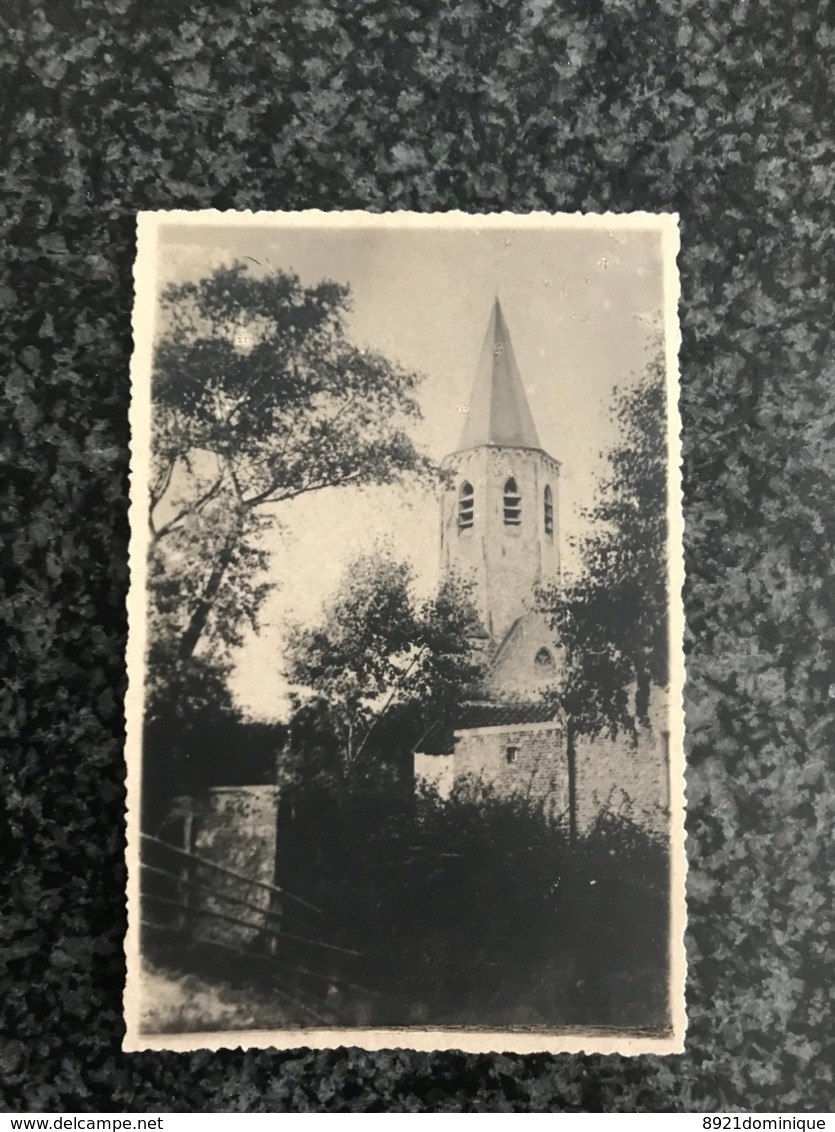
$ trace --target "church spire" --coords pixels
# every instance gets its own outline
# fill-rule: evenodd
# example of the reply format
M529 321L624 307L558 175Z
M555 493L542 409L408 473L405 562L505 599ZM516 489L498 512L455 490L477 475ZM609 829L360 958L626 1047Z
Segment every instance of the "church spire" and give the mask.
M463 451L487 445L534 449L541 447L514 355L506 322L497 296L493 307L480 357L470 400L469 411L457 451Z

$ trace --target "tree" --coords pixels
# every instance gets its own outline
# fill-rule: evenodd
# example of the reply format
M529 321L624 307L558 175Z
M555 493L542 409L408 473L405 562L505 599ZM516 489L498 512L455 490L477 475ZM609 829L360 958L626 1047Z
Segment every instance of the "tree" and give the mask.
M185 659L166 652L169 642L152 639L149 652L146 708L144 722L144 742L142 804L143 825L150 831L168 814L172 798L180 794L195 795L216 786L266 784L273 783L277 754L286 739L286 728L280 724L255 722L244 717L232 698L228 684L230 664L205 650Z
M472 641L479 624L466 587L454 579L445 581L435 596L420 603L414 599L412 567L394 559L388 551L377 549L356 559L346 569L344 578L320 625L293 629L288 646L291 679L322 695L338 719L347 763L380 748L385 734L387 742L401 748L417 740L431 721L448 718L482 672Z
M258 626L258 612L270 587L262 536L280 521L280 503L307 493L347 484L381 484L426 472L431 466L407 437L406 426L420 415L414 395L419 376L347 341L345 323L350 297L347 287L327 281L305 288L296 276L279 272L261 276L239 263L218 269L205 279L169 287L162 296L160 319L162 331L154 356L149 575L149 648L145 732L147 800L175 790L193 790L224 778L217 763L225 742L228 760L251 746L252 726L245 724L228 691L229 651L242 643L245 625ZM259 739L252 765L263 762L266 744Z
M390 483L431 467L406 434L406 425L420 416L414 393L419 378L377 354L354 345L346 338L345 315L349 307L349 288L327 280L306 288L296 276L277 271L261 277L239 262L199 281L170 286L162 296L163 333L155 353L153 376L153 470L149 515L151 535L151 590L161 618L157 628L174 642L174 651L182 661L192 656L209 628L222 645L237 644L242 620L255 618L267 588L256 581L265 562L258 541L265 526L276 521L275 506L300 495L334 486Z
M635 734L639 724L647 724L651 685L664 687L668 680L668 574L666 385L662 358L656 358L633 386L616 391L612 413L622 438L607 455L607 471L599 483L596 503L583 514L588 529L575 540L582 567L576 577L540 592L540 602L565 652L560 684L554 692L566 716L572 824L574 817L575 737L625 730Z

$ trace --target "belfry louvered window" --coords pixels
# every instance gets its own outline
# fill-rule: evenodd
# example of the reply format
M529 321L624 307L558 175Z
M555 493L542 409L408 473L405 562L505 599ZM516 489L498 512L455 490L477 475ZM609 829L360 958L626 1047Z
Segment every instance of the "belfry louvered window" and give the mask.
M505 525L518 526L521 522L521 497L514 477L510 477L506 482L504 487L503 510L504 521Z
M459 531L463 531L472 529L474 522L474 491L472 485L468 482L463 482L459 490L458 509L458 527Z
M552 492L550 486L545 485L544 494L544 530L547 535L553 535L554 525L554 513Z

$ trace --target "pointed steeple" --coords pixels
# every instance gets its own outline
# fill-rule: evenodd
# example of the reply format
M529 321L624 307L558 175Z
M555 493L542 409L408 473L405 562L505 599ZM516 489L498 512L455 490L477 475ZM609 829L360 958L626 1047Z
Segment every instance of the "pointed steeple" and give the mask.
M462 451L486 445L538 449L540 444L514 355L506 322L497 297L493 307L479 361L469 405L469 411L457 451Z

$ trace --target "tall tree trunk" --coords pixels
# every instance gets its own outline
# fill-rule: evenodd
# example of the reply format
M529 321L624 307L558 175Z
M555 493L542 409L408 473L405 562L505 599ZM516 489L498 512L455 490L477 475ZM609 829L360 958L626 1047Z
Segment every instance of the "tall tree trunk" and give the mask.
M577 794L576 771L576 747L574 727L569 717L566 721L566 744L568 771L568 798L569 820L569 840L572 845L576 843L577 835Z
M179 654L182 659L189 659L193 654L204 631L216 597L232 559L239 533L236 531L227 538L205 587L202 595L192 612L180 642Z
M650 677L648 668L649 658L642 658L645 662L637 669L636 676L635 714L638 724L646 726L649 721L648 715L650 700Z
M413 658L407 669L399 676L388 696L380 712L375 716L367 730L356 752L357 758L361 755L375 728L391 706L395 697L414 668L417 662L422 656L422 652Z

